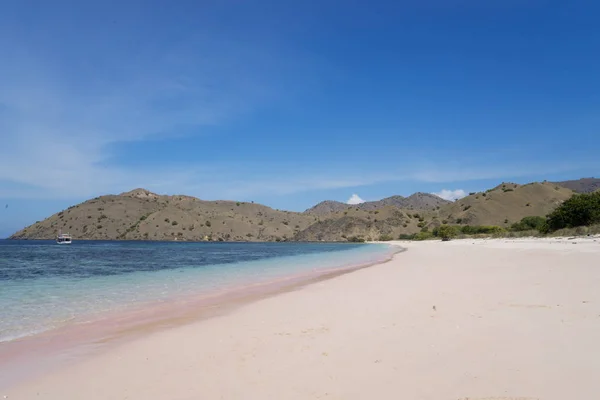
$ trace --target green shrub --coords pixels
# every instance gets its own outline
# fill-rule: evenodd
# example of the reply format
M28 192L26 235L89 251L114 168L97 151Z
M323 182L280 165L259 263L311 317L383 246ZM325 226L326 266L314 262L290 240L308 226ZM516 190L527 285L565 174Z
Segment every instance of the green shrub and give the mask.
M546 221L545 217L535 216L529 216L523 218L518 222L511 225L510 230L518 232L522 231L533 230L540 230L544 225Z
M458 231L459 230L455 227L447 225L443 225L437 228L437 234L436 236L440 238L444 241L448 241L449 240L453 237L457 235Z
M178 222L176 221L172 221L172 223L171 223L173 226L178 225Z
M398 240L414 240L415 236L415 234L400 234L398 238Z
M431 239L435 236L430 232L419 232L414 236L414 240L426 240Z
M365 242L365 239L361 237L356 236L352 236L352 237L347 238L348 242L352 242L361 243Z
M211 222L210 221L206 221L205 224L207 227L211 227Z
M600 223L600 192L585 194L576 194L564 202L552 212L546 216L546 223L540 231L551 232L565 228L572 228L580 226L585 226Z
M389 241L393 240L393 237L391 235L383 234L384 235L380 235L379 240L380 241Z
M505 230L504 228L497 226L471 226L467 225L461 227L461 233L466 235L485 234L499 234L504 232Z

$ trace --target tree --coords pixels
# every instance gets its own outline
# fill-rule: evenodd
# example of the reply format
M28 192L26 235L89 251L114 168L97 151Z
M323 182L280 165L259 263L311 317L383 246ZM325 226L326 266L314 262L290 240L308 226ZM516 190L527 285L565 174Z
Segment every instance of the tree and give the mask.
M546 217L546 223L542 229L542 231L550 232L565 228L570 228L600 223L600 192L585 194L576 194L564 202Z

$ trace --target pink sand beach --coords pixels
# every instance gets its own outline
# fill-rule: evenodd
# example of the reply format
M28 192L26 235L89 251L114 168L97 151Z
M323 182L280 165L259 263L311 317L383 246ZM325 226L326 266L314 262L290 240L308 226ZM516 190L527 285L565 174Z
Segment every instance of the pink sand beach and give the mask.
M282 399L541 400L600 399L600 344L600 237L574 239L458 240L447 242L396 242L408 250L395 255L391 261L250 299L222 312L183 318L171 323L137 331L125 340L115 340L78 354L64 352L56 366L14 382L9 380L0 390L1 397L12 399ZM10 373L10 365L2 363L1 375ZM32 360L31 370L38 368Z

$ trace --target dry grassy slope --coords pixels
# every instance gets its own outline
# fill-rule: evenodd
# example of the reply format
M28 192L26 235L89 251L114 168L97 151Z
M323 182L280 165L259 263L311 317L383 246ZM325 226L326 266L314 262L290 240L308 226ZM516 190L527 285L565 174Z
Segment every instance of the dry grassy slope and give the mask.
M600 178L590 177L592 178L582 178L578 180L573 180L557 182L553 182L556 184L572 190L579 193L590 193L595 191L600 190Z
M190 196L160 196L142 189L138 189L119 195L111 195L99 197L72 207L34 224L14 234L11 238L50 239L55 237L59 229L72 234L75 239L176 240L204 240L209 238L213 240L264 241L282 240L289 238L315 221L315 217L291 212L274 210L263 205L228 201L204 201Z
M573 191L551 183L535 183L524 185L505 183L485 193L477 193L453 203L427 210L403 209L390 205L374 210L366 210L358 206L345 205L343 210L316 215L275 210L263 205L228 201L204 201L190 196L160 196L141 189L118 195L104 196L81 203L17 232L12 238L43 239L54 238L59 229L72 234L75 239L182 240L269 241L291 239L305 241L342 241L355 235L367 239L378 239L382 234L396 238L401 234L418 233L424 226L432 228L443 223L479 225L497 225L506 227L526 216L546 215L562 202L572 196Z
M325 215L329 214L333 212L337 212L342 211L350 207L348 204L337 201L330 200L326 200L321 202L303 212L306 214L314 215L318 216Z
M418 217L414 217L416 212L409 210L404 210L391 206L384 207L377 210L362 210L357 205L343 211L335 212L319 217L317 222L297 234L293 239L300 241L344 241L354 236L370 240L376 240L382 235L388 235L396 238L401 234L407 234L419 232L420 230Z
M509 183L504 183L489 191L473 194L441 208L437 213L439 220L446 220L450 223L459 223L471 225L496 225L506 227L526 216L544 216L551 211L558 205L573 195L573 191L551 183L532 183L524 185Z
M321 216L325 216L332 213L341 212L353 208L359 208L360 210L369 211L378 210L390 206L402 209L413 210L434 210L442 206L450 203L450 201L441 198L433 194L417 192L408 197L398 196L393 196L385 198L381 200L365 202L357 205L350 205L336 201L325 201L321 202L304 212L306 214Z

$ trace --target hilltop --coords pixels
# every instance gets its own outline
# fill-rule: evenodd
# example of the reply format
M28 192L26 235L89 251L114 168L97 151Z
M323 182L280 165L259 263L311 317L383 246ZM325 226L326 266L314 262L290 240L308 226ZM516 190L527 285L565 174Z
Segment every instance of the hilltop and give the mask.
M558 185L572 190L578 193L590 193L595 191L600 190L600 178L590 177L592 178L582 178L578 180L572 180L557 182L553 182Z
M545 182L525 184L504 183L484 192L473 193L453 203L430 194L416 193L408 197L394 196L377 201L353 205L332 201L322 202L302 213L278 210L259 204L231 201L208 201L185 195L160 195L144 189L137 189L117 195L101 196L63 210L14 234L11 239L53 239L59 230L71 233L75 239L112 240L253 241L346 241L358 238L367 239L393 238L435 228L443 224L470 225L493 225L507 227L526 216L544 216L573 195L573 191L556 184Z
M179 195L169 196L156 194L144 189L138 189L118 195L108 195L95 198L61 211L14 234L12 239L29 238L50 239L55 237L58 230L71 233L76 239L109 240L119 239L128 240L176 240L199 241L203 240L236 241L274 241L290 239L297 232L309 226L314 220L310 217L297 213L275 210L266 206L251 203L230 201L204 201L191 196Z
M319 215L325 215L342 211L354 208L367 211L379 209L390 206L402 209L415 210L434 210L451 202L443 199L433 194L417 192L407 197L397 195L389 197L376 201L369 201L355 205L351 205L335 201L324 201L305 211L304 214Z
M527 216L544 216L573 195L572 190L545 181L544 183L533 183L522 185L511 183L504 183L484 192L473 193L440 210L439 217L450 223L472 225L495 225L505 227Z

